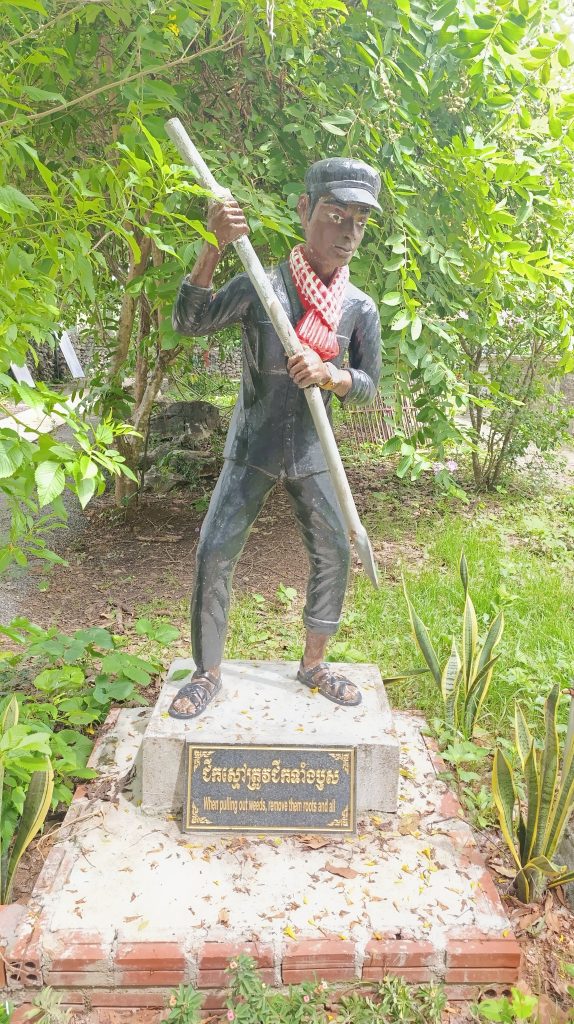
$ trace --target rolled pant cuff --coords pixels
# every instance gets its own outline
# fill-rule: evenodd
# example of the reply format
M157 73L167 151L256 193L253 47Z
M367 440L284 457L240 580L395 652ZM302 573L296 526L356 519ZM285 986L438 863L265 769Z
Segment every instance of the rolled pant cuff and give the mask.
M303 621L306 628L310 633L324 635L333 635L338 631L340 624L340 618L336 621L323 620L307 615L305 611L303 613Z

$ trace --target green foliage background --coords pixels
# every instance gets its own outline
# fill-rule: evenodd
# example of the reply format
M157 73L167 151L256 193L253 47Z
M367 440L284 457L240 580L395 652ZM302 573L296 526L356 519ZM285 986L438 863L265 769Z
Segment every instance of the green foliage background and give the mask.
M160 378L177 360L187 365L201 343L173 335L169 312L180 279L204 239L205 196L178 162L164 134L164 121L177 112L218 176L248 211L254 243L266 261L282 259L299 234L294 210L306 166L329 154L354 154L380 168L383 214L374 220L352 269L354 280L373 295L381 308L385 351L383 389L397 408L404 393L415 394L418 433L408 441L398 435L389 447L401 454L398 473L418 472L417 445L437 451L459 433L452 416L471 400L478 406L501 398L501 384L484 376L484 358L503 347L519 359L539 337L554 365L571 370L572 198L574 126L573 37L560 0L483 0L435 2L431 0L271 0L264 6L251 0L185 0L168 5L132 0L60 4L52 0L7 0L0 14L0 220L0 371L62 327L80 321L94 338L102 370L92 395L96 410L112 417L106 437L84 439L84 460L46 438L39 447L21 442L11 428L0 428L0 488L12 498L15 525L5 561L34 547L33 513L37 504L51 506L68 484L85 504L101 486L103 468L119 476L125 465L135 466L141 443L131 434L114 434L113 417L144 433ZM3 400L54 405L55 397L14 384L4 373L0 378ZM122 386L135 367L143 382L136 400ZM222 277L236 269L232 255L221 266ZM73 430L83 429L75 413L66 413Z

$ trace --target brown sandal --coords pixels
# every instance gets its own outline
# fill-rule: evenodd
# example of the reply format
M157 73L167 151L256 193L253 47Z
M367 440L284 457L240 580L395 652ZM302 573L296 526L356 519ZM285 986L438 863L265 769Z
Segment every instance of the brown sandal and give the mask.
M329 700L339 705L350 707L358 706L362 700L362 695L357 686L344 677L335 675L330 665L323 662L309 669L305 669L302 661L297 674L297 679L310 689L315 689Z
M202 673L196 672L190 682L181 687L171 703L167 713L172 717L178 719L192 719L202 714L221 689L222 685L219 677L214 678L206 672ZM189 711L180 711L175 707L176 703L182 699L186 700L194 709Z

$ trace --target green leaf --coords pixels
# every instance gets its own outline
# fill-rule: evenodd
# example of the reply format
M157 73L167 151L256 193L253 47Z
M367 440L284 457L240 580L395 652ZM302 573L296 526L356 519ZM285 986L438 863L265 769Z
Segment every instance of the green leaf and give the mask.
M472 601L467 590L466 592L465 605L463 617L463 640L462 644L463 658L463 676L466 685L465 687L467 694L470 690L471 686L471 677L475 659L476 653L478 634L478 627L475 609Z
M501 998L481 999L480 1006L480 1017L488 1021L497 1022L507 1022L509 1019L509 1011L505 1000Z
M394 306L400 303L402 298L401 293L397 291L389 291L383 295L381 300L383 304L390 306Z
M417 341L420 336L422 331L422 321L417 314L412 321L411 326L411 337L413 341Z
M63 469L58 463L50 461L45 461L38 465L35 472L35 479L38 492L39 504L42 507L50 503L64 490L65 484L65 474Z
M49 762L46 769L34 772L31 776L27 791L23 811L17 829L8 865L6 876L3 880L3 890L0 894L0 902L9 903L14 876L20 860L31 841L43 825L50 806L54 784L54 777L52 768Z
M481 707L487 695L491 682L494 666L498 660L498 655L488 661L482 668L480 672L476 671L472 676L466 697L465 706L465 729L466 735L472 735L477 717Z
M515 709L515 732L516 744L523 770L533 745L533 738L520 705L516 704Z
M518 867L522 867L517 853L514 840L513 817L516 800L516 795L511 768L504 755L500 750L496 750L493 764L492 783L492 790L502 832L508 847Z
M85 681L84 671L78 666L63 666L65 667L50 669L45 669L38 674L34 680L34 686L39 690L51 694L80 689L83 685Z
M79 481L75 488L79 500L82 508L85 508L95 493L96 487L96 481L92 478L84 478Z
M481 42L487 39L490 35L490 31L486 29L461 29L460 36L464 42L475 43Z
M502 23L501 30L504 36L514 42L520 42L524 35L526 26L516 24L513 20L509 20Z
M114 642L109 632L102 627L90 627L86 629L79 630L74 633L74 638L84 644L91 645L104 649L114 649Z
M558 875L558 876L551 879L548 883L548 888L554 888L560 885L565 885L573 881L574 881L574 870L573 870ZM572 968L573 965L569 964L567 965L562 965L566 968Z
M32 99L48 101L52 103L66 103L65 97L62 94L32 86L33 85L25 84L22 89L21 95Z
M47 17L47 12L43 5L37 0L9 0L10 6L15 7L19 7L33 11Z
M534 743L532 742L524 764L524 771L526 783L527 801L527 817L525 827L524 847L521 851L521 859L524 866L529 861L537 839L542 791L541 790L540 779Z
M525 870L536 870L549 877L555 876L564 870L564 866L552 864L546 856L539 856L528 861L525 865Z
M397 331L402 330L407 327L410 323L410 317L408 313L403 310L396 315L391 322L390 326L392 331Z
M346 132L336 125L329 121L325 120L321 120L320 122L324 129L334 135L339 136L345 136Z
M461 549L461 553L459 561L459 572L464 591L465 599L468 591L469 580L468 569L466 558L464 553Z
M153 622L146 618L139 618L136 624L136 632L140 635L145 635L161 644L166 645L172 642L180 637L180 631L174 626L165 622Z
M156 162L160 167L165 163L161 147L159 143L139 118L135 118L135 119L144 135L149 143L153 153Z
M445 720L449 726L455 727L456 723L456 707L461 670L461 662L455 642L453 637L451 648L451 652L442 674L441 679L441 688L445 712Z
M552 809L555 804L555 793L558 774L558 757L557 706L561 690L557 683L545 701L545 733L540 772L541 776L541 787L539 819L537 833L537 838L532 850L534 857L542 854L550 856L551 841Z
M14 726L18 723L19 713L19 708L17 698L13 696L7 699L0 716L0 735L3 735L6 731Z
M38 212L38 207L31 199L16 188L12 186L7 185L0 187L0 209L11 215L23 213L21 211L31 211Z
M22 463L23 459L23 454L22 447L18 441L10 441L0 440L0 478L6 478L12 476Z
M554 854L563 834L567 824L574 810L574 758L569 762L568 773L562 773L558 790L548 823L543 848L544 852L550 857Z
M491 659L493 651L500 641L504 628L504 615L501 609L491 624L480 655L477 666L477 674L481 673L484 668Z
M433 13L429 14L429 19L433 24L440 25L457 10L457 0L447 0L449 1L443 4Z
M549 132L552 138L558 139L562 137L562 124L560 120L556 117L549 114L548 119Z
M397 270L404 265L404 256L397 256L396 258L388 261L383 265L385 270L391 272Z
M404 582L403 583L403 589L408 608L411 624L415 639L424 658L435 680L440 687L442 684L442 675L437 657L428 634L427 628L417 614L408 596Z
M561 67L565 68L569 67L572 61L569 53L567 49L562 46L558 51L557 55L558 61Z

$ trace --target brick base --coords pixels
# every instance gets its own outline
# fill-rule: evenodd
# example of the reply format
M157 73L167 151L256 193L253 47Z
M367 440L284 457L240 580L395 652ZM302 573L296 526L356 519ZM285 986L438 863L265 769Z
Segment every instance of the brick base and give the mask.
M520 948L508 930L508 919L470 830L460 819L460 807L444 790L436 791L432 823L438 815L445 824L457 866L473 881L472 920L485 923L495 931L484 935L473 926L452 932L439 948L423 937L417 939L405 929L417 926L391 916L387 935L384 915L376 933L379 937L359 946L354 941L314 930L317 939L305 938L305 925L298 924L295 932L268 925L271 917L257 913L248 929L240 914L226 932L219 926L206 937L245 934L234 942L202 941L194 926L188 927L185 916L176 917L169 941L161 940L166 923L156 916L146 932L149 941L125 941L134 930L116 933L113 907L100 933L83 928L54 932L53 905L61 887L72 877L76 852L63 841L51 849L36 887L30 908L0 908L0 964L5 964L5 982L14 1002L32 999L27 990L48 984L62 993L64 1004L108 1011L144 1009L163 1013L171 992L181 984L192 984L204 992L205 1015L223 1012L228 998L229 966L242 952L254 958L264 984L285 986L315 979L351 986L355 980L375 985L388 975L401 977L414 986L431 980L444 983L451 999L475 999L482 989L507 987L519 979ZM66 818L67 827L93 803L80 786ZM432 769L440 771L441 761L428 738ZM452 927L458 929L459 916L451 912ZM117 717L116 711L107 722L110 728ZM382 878L380 899L386 895Z

